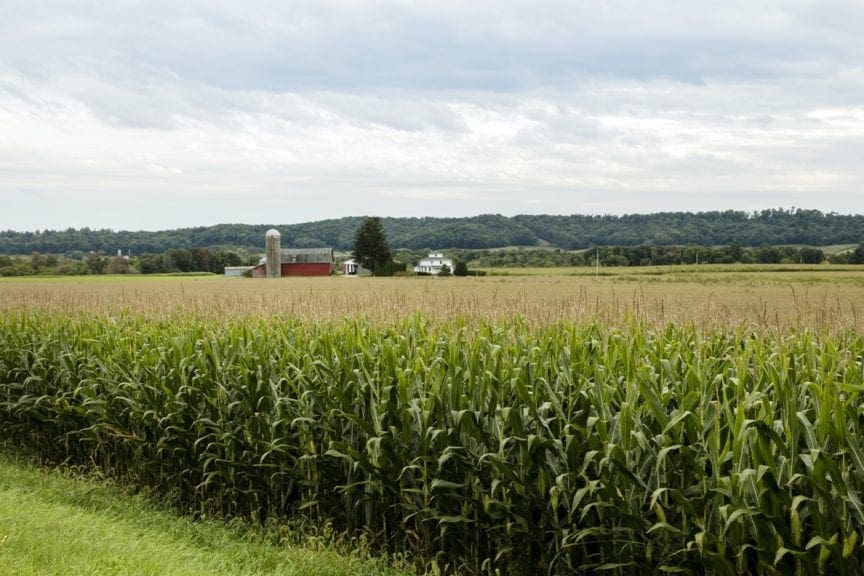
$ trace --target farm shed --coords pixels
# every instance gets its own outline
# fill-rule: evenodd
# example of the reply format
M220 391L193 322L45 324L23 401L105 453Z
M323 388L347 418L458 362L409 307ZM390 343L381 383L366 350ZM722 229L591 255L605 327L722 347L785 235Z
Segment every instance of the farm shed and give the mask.
M349 259L342 264L343 275L348 276L371 275L371 272L353 259Z
M253 268L252 266L226 266L224 269L224 276L229 277L243 277L244 273Z

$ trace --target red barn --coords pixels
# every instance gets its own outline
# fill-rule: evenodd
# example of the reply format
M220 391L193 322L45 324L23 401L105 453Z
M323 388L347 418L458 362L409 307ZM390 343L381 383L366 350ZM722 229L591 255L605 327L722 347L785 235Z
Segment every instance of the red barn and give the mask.
M333 248L313 248L309 249L281 249L280 276L328 276L332 273L333 259ZM252 269L252 277L257 278L266 278L266 259Z

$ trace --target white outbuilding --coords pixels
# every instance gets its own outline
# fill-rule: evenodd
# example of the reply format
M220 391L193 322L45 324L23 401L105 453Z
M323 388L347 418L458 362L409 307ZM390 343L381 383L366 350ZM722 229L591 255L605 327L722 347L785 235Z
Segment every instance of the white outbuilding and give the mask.
M350 259L343 262L342 267L344 276L362 276L371 275L371 271L368 270L355 260L354 259Z

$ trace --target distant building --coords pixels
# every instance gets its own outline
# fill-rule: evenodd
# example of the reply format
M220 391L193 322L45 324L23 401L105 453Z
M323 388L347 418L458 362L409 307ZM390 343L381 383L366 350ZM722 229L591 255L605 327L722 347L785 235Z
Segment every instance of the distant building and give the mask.
M294 249L279 249L280 265L270 277L295 276L328 276L332 273L333 261L333 248L322 247L324 248ZM267 278L267 261L266 257L259 265L252 268L252 278Z
M444 266L447 266L452 274L453 268L453 260L443 257L443 253L431 253L425 258L421 259L418 265L414 267L414 272L418 274L426 274L435 275L439 274Z
M276 229L269 229L265 235L265 255L257 266L251 268L251 277L256 278L278 278L284 276L328 276L332 273L333 261L333 249L328 247L300 249L281 249L281 235Z
M371 272L353 259L349 259L342 264L343 275L350 276L371 275Z
M253 266L229 266L224 268L224 276L229 277L241 277L249 270L253 269Z

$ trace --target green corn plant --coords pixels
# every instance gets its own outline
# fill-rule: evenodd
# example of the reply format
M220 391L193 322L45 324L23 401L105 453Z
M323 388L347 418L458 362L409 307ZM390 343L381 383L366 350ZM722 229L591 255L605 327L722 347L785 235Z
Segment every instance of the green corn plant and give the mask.
M0 323L0 443L46 462L86 466L153 490L188 512L273 522L301 516L371 540L384 549L414 554L421 569L477 574L584 573L640 574L650 571L701 574L861 574L864 521L864 364L864 337L854 332L755 333L745 326L707 331L691 326L650 327L634 320L542 323L464 317L436 323L420 315L391 324L348 318L318 322L295 318L242 318L220 321L181 312L154 320L132 314L96 316L3 312Z

